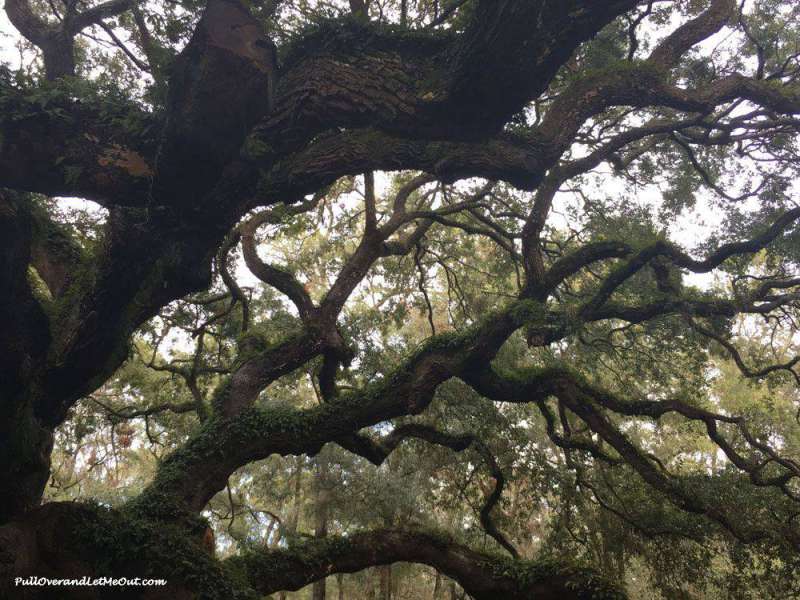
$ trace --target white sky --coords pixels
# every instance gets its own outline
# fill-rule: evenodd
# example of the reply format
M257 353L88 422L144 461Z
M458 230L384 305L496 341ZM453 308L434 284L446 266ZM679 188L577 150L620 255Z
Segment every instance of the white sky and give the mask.
M5 11L5 4L0 12L0 62L4 62L10 65L12 69L17 69L20 65L20 55L16 48L16 44L20 38L19 34L9 21Z

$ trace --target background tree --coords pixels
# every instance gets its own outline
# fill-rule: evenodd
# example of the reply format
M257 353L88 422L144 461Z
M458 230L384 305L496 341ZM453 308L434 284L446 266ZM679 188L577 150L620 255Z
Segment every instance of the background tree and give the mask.
M0 315L0 478L0 571L3 593L45 598L52 590L12 588L15 575L164 577L167 588L67 590L73 597L214 598L288 597L405 598L790 597L799 593L800 497L797 326L800 292L796 192L800 103L797 6L787 1L495 0L327 2L41 2L8 0L4 11L18 38L19 63L0 70Z

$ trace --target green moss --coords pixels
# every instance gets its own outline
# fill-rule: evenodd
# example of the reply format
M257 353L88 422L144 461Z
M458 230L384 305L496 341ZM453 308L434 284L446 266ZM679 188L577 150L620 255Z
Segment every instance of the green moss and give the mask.
M250 134L245 140L241 148L241 153L244 158L252 160L267 159L273 152L272 147L256 134Z
M87 252L75 238L67 226L52 219L47 201L44 197L34 194L30 194L25 205L30 214L31 220L31 238L33 244L46 248L48 253L61 260L71 262L84 261L90 258Z
M254 356L267 350L271 346L270 341L266 334L254 328L240 335L237 340L237 349L238 351L237 362L242 363Z
M0 68L0 124L20 122L31 117L45 116L55 122L70 123L85 116L85 111L90 112L94 125L100 128L108 126L109 132L122 131L127 137L132 136L153 147L157 144L158 125L157 116L129 98L113 84L104 85L81 77L62 77L55 81L33 81L18 73L14 75L9 70Z
M163 577L175 586L185 586L202 599L246 598L250 596L248 590L242 590L230 579L220 563L201 545L202 535L208 525L204 520L198 518L164 521L143 516L137 507L115 510L100 506L85 505L84 516L75 524L73 535L99 576Z
M626 600L627 596L621 587L609 579L602 576L590 567L563 559L544 558L532 561L515 560L509 557L497 556L484 561L483 565L498 579L510 578L516 583L522 595L539 583L554 581L563 581L565 587L583 600Z
M580 78L577 84L589 83L595 86L598 80L609 80L613 81L621 79L629 79L634 78L638 81L651 80L662 81L665 74L663 68L656 64L646 61L636 60L632 61L624 60L617 60L596 68L589 68L581 70L577 74Z
M546 315L546 309L544 304L530 299L523 299L515 302L510 308L508 313L514 324L518 327L529 324L542 324Z
M350 14L339 18L321 18L298 31L290 42L281 48L281 57L284 68L289 68L307 56L319 53L328 53L345 52L351 56L367 49L373 52L401 49L422 56L431 56L445 49L455 36L453 32L442 30L423 31L388 23L366 22Z
M41 278L37 270L31 265L29 265L27 271L27 280L33 296L46 311L51 307L53 300L52 294L45 282Z
M485 570L488 576L497 580L497 589L512 591L514 599L538 597L536 586L544 583L549 587L560 584L575 597L584 600L623 600L627 597L621 587L600 575L589 566L563 559L541 559L533 561L518 560L503 555L483 554L476 565L476 569ZM359 532L346 536L337 536L300 543L279 550L263 548L251 549L225 561L226 567L240 581L280 581L284 573L320 572L325 570L340 557L346 556L353 551L353 545L359 546ZM420 536L424 544L440 548L445 553L457 543L449 533L439 530L408 531ZM380 543L375 546L375 552L380 552ZM374 532L364 531L368 537Z
M211 407L217 412L219 412L226 402L229 396L232 384L230 377L228 377L218 384L213 393L211 400Z

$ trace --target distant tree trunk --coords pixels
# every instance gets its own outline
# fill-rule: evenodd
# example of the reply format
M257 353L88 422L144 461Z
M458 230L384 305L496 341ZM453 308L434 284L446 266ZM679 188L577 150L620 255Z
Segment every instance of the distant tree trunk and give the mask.
M338 573L336 577L337 582L338 596L338 600L345 600L344 589L344 573Z
M312 600L326 600L326 578L318 581L313 584Z
M385 565L379 568L380 576L380 600L391 600L392 596L392 565Z
M350 0L349 3L352 14L356 17L363 20L368 20L368 10L369 0Z
M296 457L294 490L293 503L293 508L289 525L290 533L296 533L299 522L300 506L301 502L302 480L302 472L303 460L301 456Z
M296 533L299 522L301 503L303 458L299 456L295 460L293 507L288 521L286 525L286 533L291 534ZM281 592L278 597L279 600L286 600L287 596L286 592Z
M442 582L442 578L440 573L437 569L435 572L435 582L433 592L433 600L439 600L441 594Z
M272 535L275 528L277 524L277 520L271 519L265 535L266 542L268 547L273 547L275 544L273 540L275 540ZM279 542L280 535L277 536Z
M322 538L326 537L328 533L328 504L329 500L328 463L321 455L316 474L316 509L315 538ZM312 600L325 600L326 596L326 579L324 578L313 584Z

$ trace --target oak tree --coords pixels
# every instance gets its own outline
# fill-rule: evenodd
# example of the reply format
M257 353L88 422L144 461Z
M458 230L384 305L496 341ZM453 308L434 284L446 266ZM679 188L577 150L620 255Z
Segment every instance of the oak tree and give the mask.
M681 543L712 552L724 544L790 571L800 549L800 442L794 417L798 357L794 355L800 294L796 191L800 99L799 8L787 0L497 0L312 2L284 0L42 2L7 0L4 13L20 38L21 66L0 69L0 482L0 591L46 598L53 590L14 588L19 575L164 577L168 587L61 589L58 597L251 598L304 587L333 575L403 562L429 565L478 599L623 598L622 555L639 552L657 574ZM63 473L104 461L78 451L98 425L105 418L115 457L152 452L145 482L104 498L101 487L70 503ZM260 545L235 528L237 507L248 507L254 528L270 526ZM421 469L413 487L424 512L393 478L401 464ZM543 499L552 529L537 531L521 506ZM313 535L298 535L303 479L313 511ZM584 565L548 551L575 543L599 559ZM226 547L216 547L210 527L229 517ZM72 197L94 209L78 217L66 210ZM698 210L713 221L706 227L684 225ZM380 589L391 596L391 570L383 569ZM430 473L448 471L434 491Z

